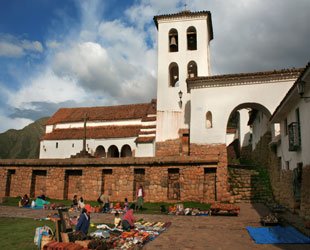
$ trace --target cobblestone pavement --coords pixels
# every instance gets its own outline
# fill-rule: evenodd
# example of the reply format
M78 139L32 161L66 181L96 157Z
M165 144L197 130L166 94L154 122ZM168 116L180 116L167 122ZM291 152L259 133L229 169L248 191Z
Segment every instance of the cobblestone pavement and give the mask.
M163 249L167 249L171 250L178 249L189 249L193 250L200 249L219 249L223 250L230 249L279 249L296 250L310 249L310 244L294 244L260 245L253 242L246 230L245 226L260 226L259 220L263 216L267 215L270 211L262 204L246 204L238 204L241 208L239 216L230 217L228 216L183 216L161 215L153 215L139 214L135 215L137 219L143 218L144 220L153 221L172 222L170 228L153 241L146 244L144 250ZM16 217L39 218L43 218L52 212L52 210L42 210L22 209L15 207L10 207L0 206L0 217ZM91 215L91 221L95 223L113 223L113 215L109 214L103 214L95 213ZM291 223L299 224L298 220L291 219L295 216L290 215Z

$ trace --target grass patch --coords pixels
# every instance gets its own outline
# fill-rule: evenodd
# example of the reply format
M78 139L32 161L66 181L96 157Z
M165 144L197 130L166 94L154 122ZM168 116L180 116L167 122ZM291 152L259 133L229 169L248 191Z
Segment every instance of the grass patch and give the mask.
M45 225L50 227L53 231L55 228L54 223L50 221L40 221L32 219L24 218L0 218L0 232L1 238L0 243L1 249L13 249L32 250L39 249L35 245L33 241L36 227L40 227Z
M176 204L180 204L180 203L184 204L184 208L197 208L201 210L209 210L210 208L210 204L197 202L184 202L168 203L164 202L150 203L146 202L145 204L144 202L143 208L141 211L137 211L134 213L143 214L161 214L160 210L160 206L164 205L168 211L168 207ZM1 205L12 206L18 206L19 197L8 197L7 200ZM66 206L71 206L72 202L71 200L62 200L50 199L48 198L46 199L52 203L60 204L64 204ZM89 203L92 206L98 206L98 202L94 201L85 201L85 203Z

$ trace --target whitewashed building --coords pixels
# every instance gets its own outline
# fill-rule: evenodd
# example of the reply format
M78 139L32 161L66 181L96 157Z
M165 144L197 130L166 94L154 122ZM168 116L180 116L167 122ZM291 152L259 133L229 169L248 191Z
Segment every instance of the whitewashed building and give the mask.
M284 169L291 170L305 166L310 165L310 87L310 64L308 64L306 68L290 89L273 114L270 121L276 124L280 124L280 135L274 137L272 143L277 146L277 155L281 161L281 168Z
M154 16L154 21L158 31L158 65L157 100L147 104L139 104L104 107L61 109L54 114L47 123L45 136L41 139L40 152L40 158L67 158L81 151L83 147L84 129L84 117L87 113L86 128L86 150L92 155L98 157L120 157L124 156L149 157L160 155L189 155L191 145L207 146L212 145L227 145L236 138L240 138L241 146L247 146L250 142L249 111L254 110L260 111L265 115L264 122L268 119L296 80L300 73L301 69L291 69L263 72L233 74L212 76L210 61L210 42L213 38L213 32L211 15L209 11L192 12L187 11L174 14ZM234 134L227 134L229 117L239 111L240 123ZM159 150L164 153L159 155Z

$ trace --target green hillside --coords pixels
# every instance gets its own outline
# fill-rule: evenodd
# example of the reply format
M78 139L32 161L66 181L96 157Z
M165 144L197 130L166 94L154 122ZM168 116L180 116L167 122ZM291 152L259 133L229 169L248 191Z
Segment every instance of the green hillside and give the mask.
M0 133L0 159L24 159L28 158L30 159L39 158L39 145L41 136L44 134L44 125L48 118L49 117L45 117L38 120L32 123L20 130L11 129L3 133Z

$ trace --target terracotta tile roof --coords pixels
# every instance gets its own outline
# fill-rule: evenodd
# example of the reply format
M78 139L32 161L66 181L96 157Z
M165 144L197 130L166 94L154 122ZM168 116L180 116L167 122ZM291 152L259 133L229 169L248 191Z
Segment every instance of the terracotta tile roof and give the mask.
M144 117L142 118L142 122L145 122L156 121L156 116L152 117Z
M47 121L46 125L53 125L59 123L76 122L82 122L86 113L88 117L88 121L109 121L122 120L137 119L141 119L149 114L156 114L156 100L152 100L152 103L135 104L114 106L90 107L68 108L61 108Z
M304 68L293 68L291 69L286 69L270 71L260 72L244 73L232 74L220 75L201 77L189 78L185 81L187 81L187 85L189 89L193 87L194 88L200 86L220 86L233 85L233 83L250 82L256 82L267 78L274 79L289 79L293 77L298 77Z
M153 136L151 137L139 137L134 141L137 143L152 143L154 141L155 137Z
M150 131L141 131L140 130L139 135L143 135L156 134L156 131L154 130Z
M117 138L136 137L138 136L141 126L101 126L99 127L87 127L86 137L89 139L112 138ZM42 138L42 140L55 140L78 139L82 139L84 136L84 128L72 128L70 129L55 129L53 132L45 134Z

